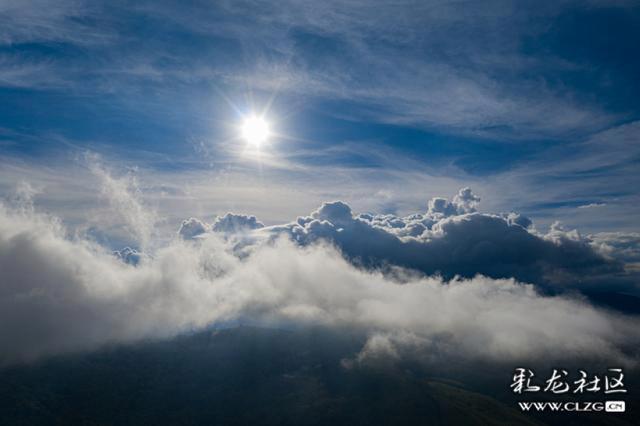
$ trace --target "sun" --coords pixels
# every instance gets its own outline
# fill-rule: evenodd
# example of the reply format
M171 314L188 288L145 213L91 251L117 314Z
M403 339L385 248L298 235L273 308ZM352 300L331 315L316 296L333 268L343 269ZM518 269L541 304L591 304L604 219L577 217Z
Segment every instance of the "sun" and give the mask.
M244 120L241 131L242 133L242 137L250 144L256 147L258 147L264 143L270 137L270 131L268 123L261 117L253 115Z

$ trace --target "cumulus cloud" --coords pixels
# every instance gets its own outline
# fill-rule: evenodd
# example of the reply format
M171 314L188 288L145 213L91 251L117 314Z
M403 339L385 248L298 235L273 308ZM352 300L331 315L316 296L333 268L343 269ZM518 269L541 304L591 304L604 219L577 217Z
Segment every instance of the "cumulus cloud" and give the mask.
M224 234L230 236L234 236L240 234L245 234L253 230L259 229L264 227L263 223L259 222L255 216L228 213L218 218L211 224L207 223L197 218L190 218L182 222L179 229L178 234L182 239L189 240L201 237L210 232L215 232Z
M626 267L640 270L640 233L608 232L593 234L587 237L593 247L605 255L613 259L618 259L624 261Z
M637 319L597 309L578 297L541 295L533 286L510 279L493 279L481 276L445 280L398 269L395 275L354 267L338 250L320 240L303 245L283 237L254 243L247 256L236 256L232 243L221 234L211 232L191 241L178 238L133 265L122 261L100 245L78 238L70 239L58 221L35 213L1 208L0 213L0 360L2 364L34 359L42 356L97 348L105 344L171 336L183 331L227 321L246 319L279 326L309 324L360 331L370 337L359 357L364 359L375 354L401 356L407 351L473 358L504 360L567 357L602 357L610 361L633 362L640 335ZM290 229L318 236L325 232L333 236L360 229L368 240L340 246L361 249L368 244L379 250L392 241L404 241L388 231L359 218L343 203L328 203ZM467 214L459 218L446 218L430 227L430 232L455 235L455 239L438 247L444 250L479 220L487 234L511 225L513 234L501 239L505 243L527 231L495 217Z
M514 225L518 225L524 228L529 228L533 225L533 221L529 218L525 216L515 212L511 212L507 214L503 214L503 216L509 224Z
M124 263L134 265L134 266L139 264L141 260L146 256L142 253L134 249L129 247L122 248L124 249L114 251L113 255Z
M513 278L542 286L546 290L555 292L569 288L583 290L594 290L636 289L635 281L624 274L623 263L595 249L588 238L583 237L576 231L567 231L556 225L546 234L536 233L531 219L516 213L497 215L479 213L475 210L480 199L468 188L464 188L450 201L444 198L433 198L428 203L427 212L401 217L390 215L353 214L349 206L340 201L323 204L318 210L287 225L266 228L273 235L286 234L303 247L324 239L336 245L346 257L355 263L369 267L400 266L417 270L427 274L438 274L448 279L458 276L470 278L480 274L496 278Z
M193 239L193 238L206 233L210 231L210 225L196 218L190 218L183 221L180 227L178 232L179 236L185 239Z
M446 198L436 197L429 200L428 205L428 213L434 216L442 216L447 217L449 216L475 212L477 206L480 201L480 198L472 192L470 188L467 187L460 190L454 197L452 201L447 200Z
M471 189L467 187L461 189L458 193L453 199L453 204L456 206L458 214L470 213L476 211L476 208L480 201L480 197L473 193Z
M255 216L228 213L219 218L213 223L212 228L213 232L233 233L237 233L257 229L264 227L262 223L257 220Z

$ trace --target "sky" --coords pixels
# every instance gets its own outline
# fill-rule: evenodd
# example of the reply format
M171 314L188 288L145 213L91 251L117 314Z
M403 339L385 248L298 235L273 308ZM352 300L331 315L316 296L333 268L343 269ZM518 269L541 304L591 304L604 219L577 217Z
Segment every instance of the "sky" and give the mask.
M96 156L116 174L137 173L142 194L175 224L185 215L217 215L230 211L254 214L267 223L277 223L308 212L325 200L342 199L362 211L404 214L423 209L431 196L447 196L468 185L483 198L483 209L493 212L515 210L531 217L543 228L557 220L587 232L638 230L638 191L640 63L637 53L640 10L634 2L416 2L400 1L282 2L238 1L204 2L101 2L3 1L0 7L0 121L0 187L6 195L28 177L39 201L73 224L83 221L72 210L88 203L86 156ZM275 133L258 157L246 155L237 127L251 113L264 113Z
M637 362L638 318L625 315L640 295L640 79L640 5L625 1L338 1L219 1L87 2L79 0L0 1L0 7L0 313L0 364L150 337L165 337L196 328L246 319L273 324L320 324L364 330L369 339L362 351L394 354L441 345L446 355L508 360L557 353L597 357L631 365ZM258 146L243 136L243 126L253 116L266 121L271 134Z

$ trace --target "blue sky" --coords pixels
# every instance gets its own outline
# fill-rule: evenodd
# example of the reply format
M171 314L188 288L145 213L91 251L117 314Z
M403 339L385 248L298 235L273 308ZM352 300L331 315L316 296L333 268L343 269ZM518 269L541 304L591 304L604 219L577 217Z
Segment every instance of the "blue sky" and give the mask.
M452 196L461 186L470 186L483 198L482 210L496 212L517 210L544 227L556 220L585 231L638 231L640 136L640 54L640 7L633 2L575 1L532 2L282 1L105 2L35 0L2 2L0 10L0 191L7 197L22 180L32 183L37 201L72 223L80 222L94 195L84 159L96 157L116 174L135 173L142 195L167 218L168 226L187 216L220 214L229 210L254 213L266 223L275 223L308 212L324 200L344 199L358 211L403 213L424 210L429 196ZM259 156L247 156L237 129L244 115L265 110L275 134Z
M185 330L244 321L259 324L325 325L362 330L368 340L360 354L387 348L383 355L469 360L564 359L568 356L631 365L640 341L636 314L640 292L640 80L640 4L626 1L264 1L159 1L0 0L0 338L0 364L152 337L170 337ZM257 148L243 134L244 123L254 115L262 116L271 127L271 136Z

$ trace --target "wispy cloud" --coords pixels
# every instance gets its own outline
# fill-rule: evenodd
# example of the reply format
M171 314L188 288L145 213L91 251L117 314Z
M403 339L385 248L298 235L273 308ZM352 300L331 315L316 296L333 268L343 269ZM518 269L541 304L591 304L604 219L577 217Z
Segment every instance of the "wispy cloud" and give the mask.
M589 208L594 208L606 206L606 203L588 203L590 204L586 204L578 206L578 208L582 209Z
M493 138L526 139L569 136L599 130L619 120L620 115L606 110L576 90L550 83L544 76L581 67L549 52L523 53L522 41L548 30L546 23L571 6L571 2L551 4L532 10L504 1L481 5L468 4L462 11L455 2L406 2L382 4L372 8L360 2L295 2L291 3L237 2L185 7L167 1L128 8L128 12L155 19L156 34L176 32L202 45L204 50L181 49L178 37L142 42L146 36L129 25L118 6L95 8L81 2L69 2L52 9L34 2L16 3L4 10L7 21L2 38L8 43L55 41L81 46L90 59L83 61L76 56L50 63L17 56L6 58L2 67L5 84L46 88L52 81L86 90L126 91L142 80L156 85L165 82L222 82L251 90L276 91L302 96L353 102L360 106L352 111L353 117ZM100 56L109 61L91 61ZM42 10L55 10L50 16ZM145 49L149 43L157 48Z

